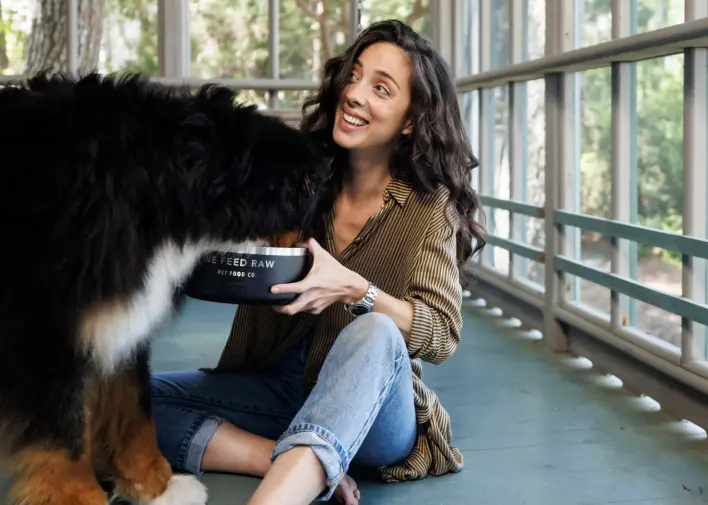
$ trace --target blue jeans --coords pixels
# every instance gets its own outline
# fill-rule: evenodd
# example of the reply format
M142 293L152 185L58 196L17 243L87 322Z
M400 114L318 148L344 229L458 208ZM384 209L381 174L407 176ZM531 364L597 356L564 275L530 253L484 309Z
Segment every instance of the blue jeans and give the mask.
M373 467L401 462L410 454L417 436L411 369L407 348L399 330L391 319L377 312L358 317L341 332L323 364L316 386L309 393L304 386L303 372L310 341L305 339L289 353L273 371L267 373L231 372L210 373L198 371L156 373L153 377L151 391L159 447L174 468L197 475L201 473L201 462L206 446L220 424L225 420L246 431L277 441L271 459L296 446L309 446L320 460L326 473L328 488L318 499L322 501L328 500L351 464Z

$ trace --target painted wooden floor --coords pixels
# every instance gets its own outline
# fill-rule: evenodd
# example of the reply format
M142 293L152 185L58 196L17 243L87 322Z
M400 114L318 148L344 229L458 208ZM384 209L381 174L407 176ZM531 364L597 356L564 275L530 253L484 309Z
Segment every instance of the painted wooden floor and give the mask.
M471 300L466 303L464 337L458 352L442 367L426 366L425 379L439 394L452 419L456 445L464 452L466 465L462 473L410 483L385 486L376 482L361 482L362 504L415 505L600 505L679 505L708 504L708 445L703 431L666 419L652 400L631 396L609 377L596 376L587 360L553 356L536 343L537 335L515 329L514 324ZM154 350L155 369L180 369L213 365L221 349L235 309L230 306L191 301L182 316L158 338ZM210 487L210 505L243 505L257 483L256 479L222 475L206 475L203 481ZM0 493L4 495L5 483L0 483Z

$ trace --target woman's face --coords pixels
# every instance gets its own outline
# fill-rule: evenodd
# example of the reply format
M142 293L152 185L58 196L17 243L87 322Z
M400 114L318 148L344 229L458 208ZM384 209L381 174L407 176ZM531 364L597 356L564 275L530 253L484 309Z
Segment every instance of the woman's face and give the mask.
M399 134L410 134L411 127L404 122L411 98L410 84L412 71L408 55L396 45L384 42L374 44L366 48L355 63L349 82L343 91L340 103L336 111L333 138L338 145L351 151L374 151L392 147Z

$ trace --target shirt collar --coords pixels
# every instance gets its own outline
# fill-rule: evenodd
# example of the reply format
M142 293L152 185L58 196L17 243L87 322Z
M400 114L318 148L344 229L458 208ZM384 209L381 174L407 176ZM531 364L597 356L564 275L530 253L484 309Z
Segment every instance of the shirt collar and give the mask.
M405 202L412 191L412 185L406 180L401 178L393 177L384 191L386 199L393 198L400 206L404 206Z

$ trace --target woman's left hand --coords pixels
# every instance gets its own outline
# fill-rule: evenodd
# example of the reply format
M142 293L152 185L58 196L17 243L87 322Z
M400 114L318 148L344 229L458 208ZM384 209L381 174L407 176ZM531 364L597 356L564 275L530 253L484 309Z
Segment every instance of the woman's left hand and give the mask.
M318 314L331 305L338 302L353 303L365 296L369 283L364 278L343 266L313 239L309 239L304 245L311 252L313 259L312 268L306 277L298 282L276 285L271 288L271 292L280 294L293 293L300 295L288 305L274 307L278 312L291 315L301 312L308 312L314 314Z

